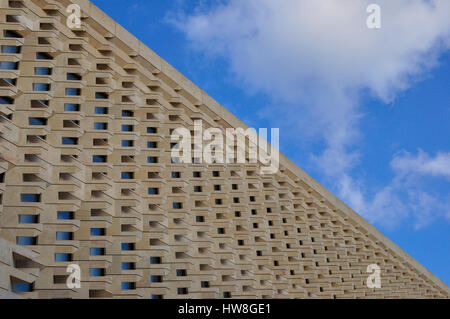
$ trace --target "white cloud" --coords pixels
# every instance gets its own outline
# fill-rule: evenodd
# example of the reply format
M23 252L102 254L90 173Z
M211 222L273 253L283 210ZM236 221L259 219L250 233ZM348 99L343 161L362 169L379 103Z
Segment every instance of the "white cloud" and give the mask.
M373 221L383 221L382 217L388 215L399 220L407 215L406 210L412 208L402 203L400 195L393 195L401 182L393 181L373 196L371 202L367 198L367 191L361 183L356 183L349 173L358 164L359 152L354 147L361 139L359 120L362 116L358 98L362 91L367 92L387 103L392 101L398 92L407 89L433 67L437 65L439 55L450 48L450 0L376 0L381 8L381 29L367 29L367 6L376 1L370 0L338 1L334 0L230 0L215 6L200 7L191 15L179 15L174 23L186 36L195 50L199 50L210 56L224 58L229 62L231 72L242 85L252 91L260 91L272 97L277 104L277 111L262 109L260 115L269 116L272 122L282 128L295 127L301 136L323 141L325 146L322 153L311 156L312 162L334 181L340 196L364 216ZM393 159L393 168L408 167L408 172L438 173L445 169L444 156L429 163L426 169L405 157Z
M416 157L409 152L403 151L395 156L391 163L393 169L402 174L416 173L426 175L437 176L441 176L445 177L450 178L450 152L445 153L440 151L434 158L430 156L422 150L420 148Z
M394 227L407 218L411 219L416 229L426 226L437 218L442 217L450 221L450 192L443 196L432 194L424 182L424 176L435 178L440 177L445 179L450 176L450 153L438 152L434 158L420 149L416 156L406 151L399 152L390 163L394 173L394 177L391 182L375 192L373 196L367 196L367 190L350 177L344 174L340 179L337 187L342 197L358 212L369 220L389 227Z

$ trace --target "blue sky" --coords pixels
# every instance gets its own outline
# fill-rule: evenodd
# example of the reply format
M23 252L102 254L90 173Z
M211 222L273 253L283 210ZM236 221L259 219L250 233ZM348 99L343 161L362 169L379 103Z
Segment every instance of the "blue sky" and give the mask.
M321 183L368 220L397 244L445 282L450 283L450 114L450 6L447 0L424 1L420 0L376 1L358 0L337 6L335 1L323 0L328 6L311 5L308 1L286 1L285 7L275 7L270 0L228 1L147 1L92 0L95 4L239 118L252 127L280 127L280 150ZM366 5L373 2L380 3L382 27L378 30L369 30L365 25Z

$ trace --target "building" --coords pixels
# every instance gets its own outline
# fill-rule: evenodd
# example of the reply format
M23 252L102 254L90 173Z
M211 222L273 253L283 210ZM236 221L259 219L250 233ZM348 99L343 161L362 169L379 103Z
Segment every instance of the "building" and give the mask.
M275 174L260 174L261 163L230 164L178 163L171 160L171 133L180 126L193 130L195 121L201 120L204 127L237 128L245 125L124 29L88 1L48 0L0 0L1 51L0 60L0 291L3 296L44 298L449 298L449 287L442 282L284 156L280 154L279 169ZM77 264L81 269L80 288L69 288L67 266ZM371 264L380 268L380 288L368 288ZM71 24L77 16L71 3L81 7L80 26Z

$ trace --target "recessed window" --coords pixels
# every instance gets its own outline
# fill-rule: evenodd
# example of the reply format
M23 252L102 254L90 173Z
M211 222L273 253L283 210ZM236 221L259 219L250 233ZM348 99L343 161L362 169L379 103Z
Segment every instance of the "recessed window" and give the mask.
M67 73L67 80L73 80L78 81L82 79L82 78L79 74L73 73Z
M43 67L36 67L35 70L35 75L50 75L52 74L52 70L51 68Z
M124 251L131 251L135 250L135 243L121 243L121 250Z
M29 118L29 125L47 125L47 119L45 118L36 118L32 117L34 118Z
M58 211L57 214L57 219L60 220L70 220L74 219L74 212L68 211Z
M135 263L131 262L122 262L121 265L121 269L124 270L134 270L135 268Z
M36 237L18 236L17 235L16 240L17 245L36 245L37 243L37 239Z
M162 276L158 275L152 275L150 278L150 282L154 283L158 283L162 282Z
M187 276L187 272L186 269L177 269L176 271L176 275L179 276Z
M150 257L150 264L161 264L161 257L153 256L154 257Z
M78 138L74 137L62 137L62 144L65 145L77 145L78 143Z
M156 134L157 132L157 128L155 127L147 127L147 133L150 134Z
M121 143L122 147L133 147L134 145L134 141L132 140L122 140Z
M0 104L13 104L14 102L14 100L12 98L8 97L0 97Z
M94 129L97 130L107 130L108 126L108 123L102 122L95 122L94 125Z
M103 92L96 92L95 94L95 98L98 99L108 99L109 97L109 95L107 93Z
M121 172L121 179L134 179L134 172Z
M106 107L95 107L94 112L96 114L108 114L108 108Z
M105 155L93 155L93 162L96 163L103 163L107 162L107 156Z
M202 186L194 186L194 192L202 192Z
M218 171L213 171L212 174L213 177L220 177L220 172Z
M0 69L3 70L17 70L19 65L19 62L1 61L0 62Z
M193 173L193 177L196 178L201 178L201 172L198 171L194 171Z
M21 202L40 202L41 200L41 194L21 194Z
M122 110L122 117L132 117L134 116L134 112L130 110Z
M14 283L12 288L13 292L18 293L25 292L29 292L33 291L33 287L34 288L32 283L20 282L22 283Z
M135 283L136 282L122 282L121 285L121 289L124 290L134 290L136 286Z
M44 83L34 83L33 86L33 91L49 91L50 89L50 84Z
M133 125L123 124L121 127L122 132L132 132L134 128L133 129Z
M79 88L66 88L65 91L65 95L68 96L80 96L81 94L81 89Z
M196 222L204 222L204 216L196 216Z
M72 240L73 238L73 233L71 232L56 232L56 240Z
M214 185L214 190L216 191L220 191L221 189L221 185Z
M101 256L105 255L105 248L101 248L95 247L97 248L90 248L90 256Z
M147 148L153 149L158 147L158 146L157 142L153 141L148 141L147 144Z
M148 188L148 194L151 195L155 195L159 194L159 189L157 188Z
M181 173L179 172L172 172L171 175L172 178L180 178L181 177Z
M188 294L188 288L177 288L177 294L182 295Z
M55 262L65 262L72 261L72 254L64 253L55 253Z
M75 112L81 111L80 110L80 104L65 104L64 107L64 111Z
M4 32L3 33L5 38L22 38L22 35L19 33L13 30L4 30Z
M201 281L201 286L202 288L206 288L210 287L210 285L208 281Z
M39 215L29 214L23 214L19 215L19 223L24 224L34 224L39 222Z
M158 163L158 157L150 156L147 158L147 162L150 163Z
M21 48L22 47L18 46L2 45L1 50L2 53L9 54L19 54L21 52Z
M100 277L105 276L105 269L103 268L90 268L89 271L89 275L92 277Z
M218 228L218 234L225 234L225 229L223 228Z
M18 79L14 78L1 78L0 81L0 85L1 83L3 87L4 86L2 82L3 81L13 86L16 86L16 80Z
M105 228L91 228L90 231L90 235L93 236L104 236L105 234Z
M45 52L37 52L36 55L36 59L41 60L51 60L54 58L51 55Z
M173 202L173 209L182 209L183 205L181 202Z

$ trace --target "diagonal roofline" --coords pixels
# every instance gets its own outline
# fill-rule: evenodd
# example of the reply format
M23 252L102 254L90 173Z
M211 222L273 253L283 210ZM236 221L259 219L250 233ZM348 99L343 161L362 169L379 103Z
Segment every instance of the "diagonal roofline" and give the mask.
M219 117L233 127L238 127L247 128L248 126L240 120L177 70L129 32L100 9L88 0L56 0L61 2L78 4L83 12L95 21L101 21L101 25L111 36L116 38L125 44L132 51L135 56L138 56L145 60L166 77L174 82L200 104L202 104ZM450 295L450 288L441 280L422 265L352 209L299 167L283 154L280 151L280 158L279 163L294 174L303 182L325 199L337 210L344 214L347 218L352 220L359 224L377 244L382 243L388 251L389 249L403 259L405 263L413 267Z

